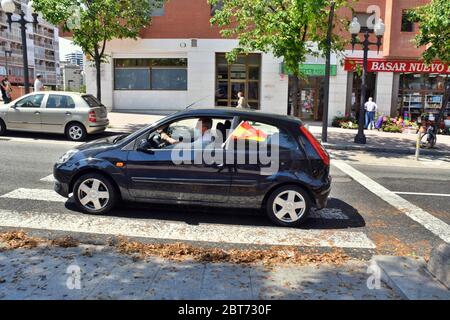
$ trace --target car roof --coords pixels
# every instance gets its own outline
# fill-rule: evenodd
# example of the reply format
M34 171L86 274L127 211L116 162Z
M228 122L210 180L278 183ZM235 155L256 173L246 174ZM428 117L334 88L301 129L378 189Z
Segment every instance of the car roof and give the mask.
M229 108L223 107L219 107L215 108L190 108L176 113L172 116L196 116L225 117L250 117L253 119L262 121L275 122L279 121L284 122L289 122L298 124L302 123L300 119L292 116L263 112L258 110L248 109Z

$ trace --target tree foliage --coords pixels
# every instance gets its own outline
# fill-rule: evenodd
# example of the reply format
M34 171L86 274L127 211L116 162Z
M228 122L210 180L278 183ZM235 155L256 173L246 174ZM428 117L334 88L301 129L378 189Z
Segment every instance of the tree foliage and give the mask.
M427 47L423 54L424 59L428 64L435 59L440 59L443 63L450 64L450 0L432 0L429 4L414 9L409 12L410 19L419 23L419 32L415 39L415 42L418 47Z
M210 23L220 26L223 38L239 38L239 45L228 56L229 60L233 60L240 53L247 53L252 51L271 52L277 57L283 57L286 67L297 77L301 76L300 64L305 61L308 55L317 55L317 50L310 46L311 42L316 43L321 51L325 53L329 11L331 0L209 0L210 4L218 7ZM343 39L334 33L331 40L331 51L337 52L342 50L344 45ZM334 16L334 30L342 29L346 24L346 20ZM344 0L334 0L336 10L348 6L348 2Z
M55 25L62 26L63 30L71 32L73 42L81 47L84 53L88 55L94 60L97 69L97 83L99 78L100 64L106 61L105 49L107 42L114 39L137 38L141 29L147 26L151 20L151 15L154 10L162 6L164 0L50 0L34 0L33 5L34 9L41 14L46 20ZM96 93L100 98L101 92ZM98 82L98 92L100 86Z

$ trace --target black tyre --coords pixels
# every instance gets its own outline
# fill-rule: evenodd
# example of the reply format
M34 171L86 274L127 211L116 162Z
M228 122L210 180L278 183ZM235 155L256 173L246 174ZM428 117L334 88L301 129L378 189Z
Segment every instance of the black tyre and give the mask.
M266 206L267 213L270 219L277 225L285 227L295 227L301 225L308 217L311 207L311 200L307 192L303 189L299 187L291 185L288 185L277 189L271 194L267 201Z
M6 135L7 130L6 125L2 119L0 119L0 136L2 136Z
M76 204L81 211L91 214L105 214L112 210L116 204L118 196L116 189L112 182L107 178L99 174L92 173L81 176L74 185L73 194Z
M73 122L75 123L70 123L66 128L66 136L69 140L74 141L82 141L86 139L87 133L85 128L81 123Z

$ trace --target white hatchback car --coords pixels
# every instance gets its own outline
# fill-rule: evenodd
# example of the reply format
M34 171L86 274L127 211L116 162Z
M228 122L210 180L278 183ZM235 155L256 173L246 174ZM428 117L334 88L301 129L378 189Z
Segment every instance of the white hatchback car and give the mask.
M5 105L0 105L0 135L5 135L8 130L53 133L58 133L65 134L68 139L74 141L81 141L85 139L88 134L103 132L108 127L109 123L107 111L106 107L92 95L67 92L44 92L30 93Z

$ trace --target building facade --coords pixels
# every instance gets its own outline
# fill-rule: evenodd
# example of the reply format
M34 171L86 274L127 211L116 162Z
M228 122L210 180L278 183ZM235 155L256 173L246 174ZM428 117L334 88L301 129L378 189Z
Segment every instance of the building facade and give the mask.
M61 89L65 91L80 92L84 90L85 83L84 78L84 72L81 66L65 62L61 62L61 76L62 82Z
M39 17L39 24L35 29L31 24L27 25L27 40L29 71L30 79L27 80L32 84L36 75L41 73L44 85L54 89L60 81L59 76L59 40L58 29L48 23ZM17 90L16 96L21 94L19 87L23 87L25 81L24 74L22 43L20 27L17 23L12 24L12 31L9 27L7 20L7 15L0 8L0 78L8 74L10 81ZM26 13L27 0L16 1L16 3L19 8L20 4ZM17 19L19 11L18 9L13 18ZM11 51L11 56L5 53L5 51ZM29 15L27 20L32 21L31 15Z
M247 56L241 56L232 64L228 64L224 54L237 46L237 40L221 38L218 27L211 26L209 21L214 10L205 0L171 0L165 4L163 9L154 17L150 26L142 30L139 40L114 40L108 43L106 52L111 60L102 66L102 99L104 104L115 110L122 110L146 112L172 112L193 104L199 107L226 106L234 107L237 103L237 93L241 90L245 95L250 107L270 112L285 114L289 111L289 76L283 68L283 58L277 58L270 54L256 52ZM436 62L436 66L426 67L420 62L421 49L415 48L412 41L418 29L417 24L405 20L405 10L428 3L428 0L361 0L354 5L354 13L365 28L373 12L385 22L387 30L383 39L383 45L379 53L375 47L369 52L370 68L368 78L368 94L378 103L380 112L390 116L403 115L414 118L421 113L436 111L444 93L443 82L449 71L448 67ZM329 123L334 116L355 113L359 110L361 81L355 66L360 63L363 53L359 46L353 50L349 46L345 51L332 57ZM325 60L319 57L309 57L302 68L307 77L300 82L301 118L320 121L323 111L323 86L325 71ZM95 72L92 63L88 62L86 68L87 91L96 94ZM353 14L350 10L344 10L338 13L351 20ZM350 40L351 35L345 32L341 35Z
M72 52L68 54L65 55L65 61L70 64L75 65L77 65L83 68L84 62L83 63L84 57L84 56L82 52L78 52L78 51L76 52Z

